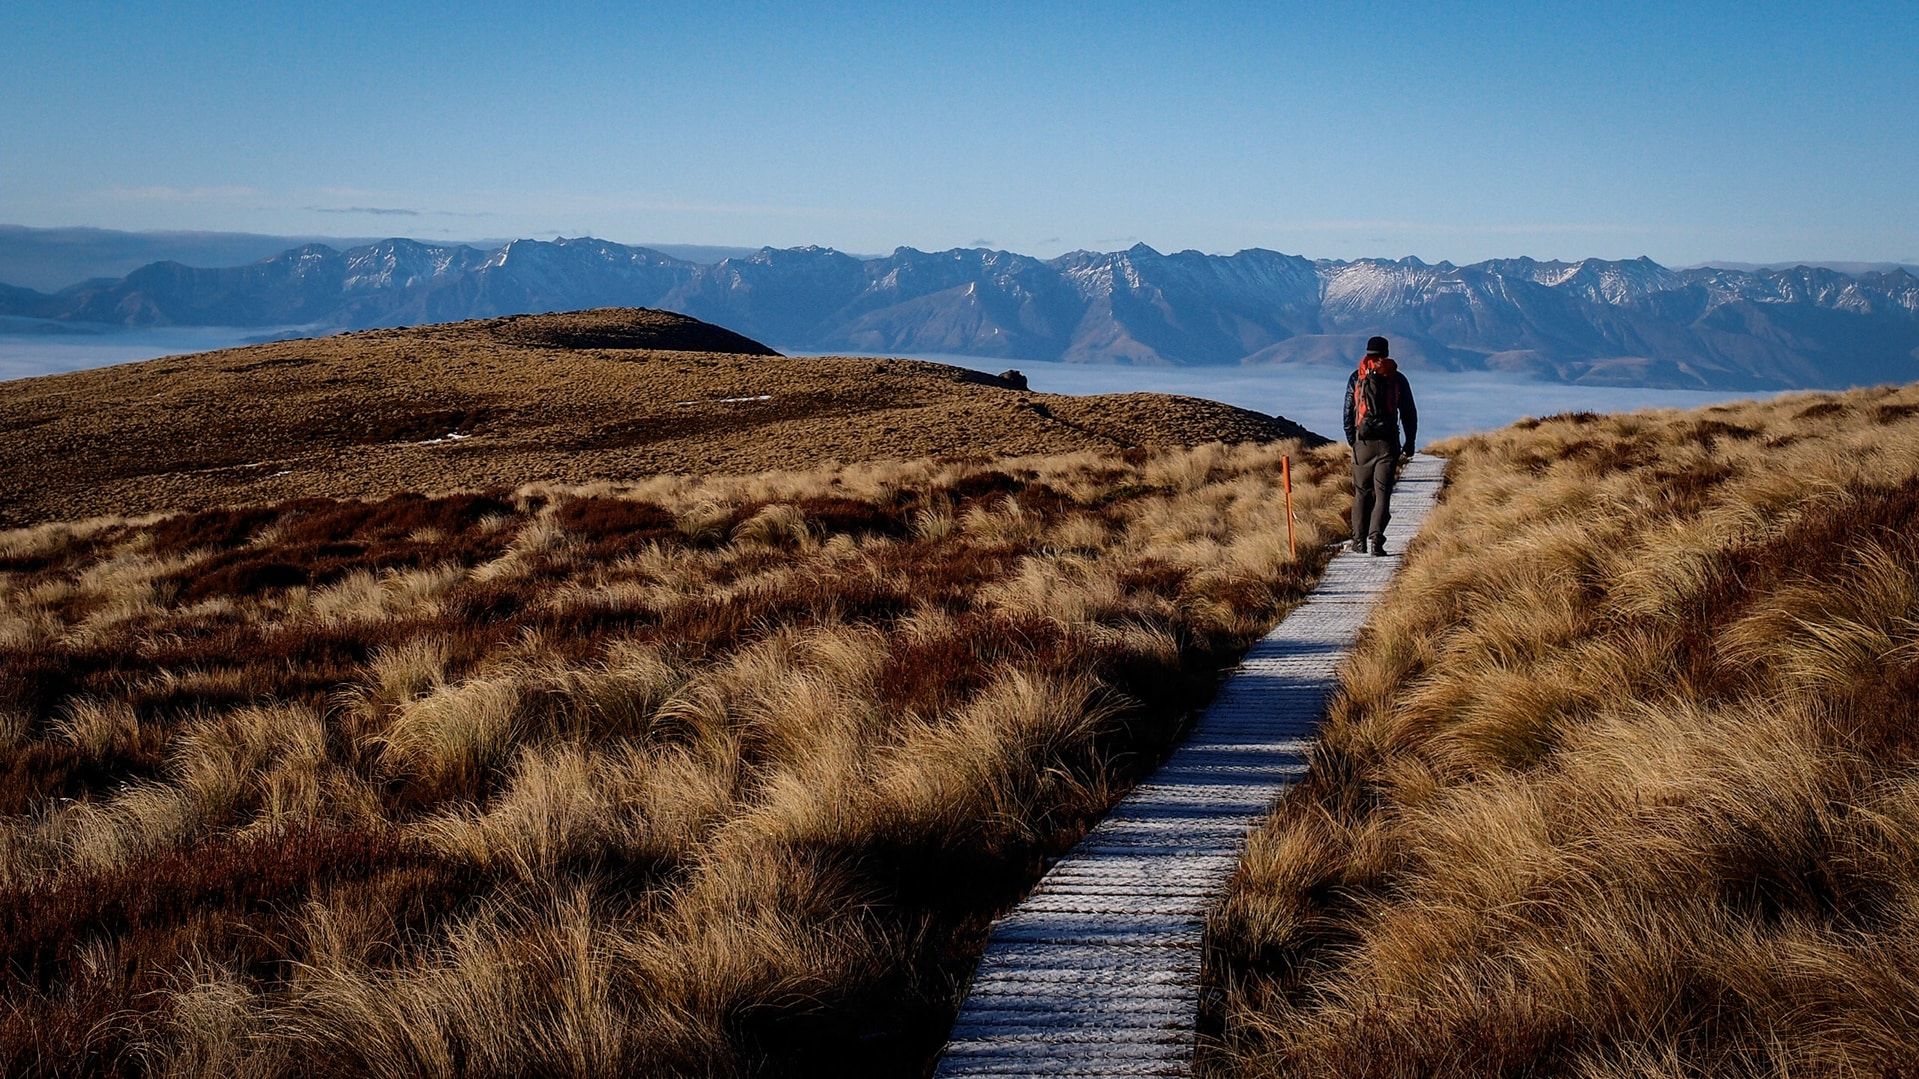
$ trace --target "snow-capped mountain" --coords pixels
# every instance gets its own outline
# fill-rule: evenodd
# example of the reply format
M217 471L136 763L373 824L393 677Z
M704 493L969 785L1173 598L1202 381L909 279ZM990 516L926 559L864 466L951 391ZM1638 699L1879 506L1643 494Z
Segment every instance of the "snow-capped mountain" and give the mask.
M379 243L352 249L345 253L345 274L340 285L345 292L422 287L444 278L469 272L485 264L489 256L475 248L464 246L434 246L407 239L390 239Z
M167 261L50 294L0 285L0 315L139 325L311 325L357 328L611 305L649 306L684 312L788 349L967 354L999 358L1173 364L1351 362L1366 335L1387 334L1408 366L1505 370L1589 383L1740 388L1816 387L1919 379L1919 278L1903 269L1852 275L1825 268L1672 270L1646 259L1564 262L1514 258L1460 266L1407 259L1314 260L1258 249L1223 256L1184 251L1165 255L1143 244L1118 252L1075 252L1048 260L984 248L926 252L904 247L882 258L862 259L824 248L768 249L706 265L680 260L646 248L580 238L514 241L494 250L395 239L341 251L312 243L245 266L202 270Z

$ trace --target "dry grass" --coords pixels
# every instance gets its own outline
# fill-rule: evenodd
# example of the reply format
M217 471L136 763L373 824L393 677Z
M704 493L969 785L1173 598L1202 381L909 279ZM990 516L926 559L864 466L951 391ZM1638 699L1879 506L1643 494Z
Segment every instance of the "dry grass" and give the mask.
M276 1075L914 1074L941 1042L985 924L1167 747L1223 669L1309 585L1344 514L1346 473L1337 451L1278 444L974 461L920 461L746 476L343 502L322 499L158 518L50 525L0 535L0 1072ZM1276 484L1280 453L1295 454L1303 562L1289 559Z
M1356 653L1305 782L1289 794L1255 842L1210 930L1209 968L1224 990L1208 1065L1213 1074L1312 1076L1546 1075L1913 1075L1919 1049L1919 636L1919 387L1678 412L1559 417L1453 443L1447 493Z
M1076 397L1013 389L992 376L941 364L895 359L779 356L746 339L685 316L641 309L606 309L362 332L288 341L0 383L0 444L6 445L7 482L0 484L0 528L108 514L168 512L308 497L378 498L395 491L616 481L665 472L747 473L841 462L916 458L961 452L1009 457L1309 437L1297 424L1212 401L1144 393Z

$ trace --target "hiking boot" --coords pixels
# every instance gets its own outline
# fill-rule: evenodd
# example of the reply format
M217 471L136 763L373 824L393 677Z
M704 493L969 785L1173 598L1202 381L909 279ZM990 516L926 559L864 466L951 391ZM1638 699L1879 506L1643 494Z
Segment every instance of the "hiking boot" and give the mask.
M1365 538L1354 538L1350 544L1350 549L1353 553L1364 554L1368 552L1367 544Z
M1383 537L1374 537L1371 542L1370 553L1374 556L1386 556L1388 552Z

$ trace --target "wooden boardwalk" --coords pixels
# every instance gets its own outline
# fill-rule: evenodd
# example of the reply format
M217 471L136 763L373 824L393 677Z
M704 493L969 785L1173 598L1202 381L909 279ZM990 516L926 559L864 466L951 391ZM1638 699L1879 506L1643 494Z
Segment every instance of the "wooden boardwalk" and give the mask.
M1305 770L1304 751L1336 681L1336 669L1401 560L1343 553L1335 558L1310 596L1252 648L1178 750L1046 874L1032 895L997 923L936 1071L937 1076L1183 1076L1192 1069L1204 918L1239 860L1244 838L1264 817L1281 791ZM1404 468L1395 492L1389 538L1396 550L1419 528L1436 497L1444 462L1421 455Z

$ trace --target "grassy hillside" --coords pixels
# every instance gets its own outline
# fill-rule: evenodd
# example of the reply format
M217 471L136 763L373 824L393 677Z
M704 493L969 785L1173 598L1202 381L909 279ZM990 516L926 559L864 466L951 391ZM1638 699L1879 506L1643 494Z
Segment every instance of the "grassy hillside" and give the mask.
M7 482L0 485L0 528L98 515L185 510L304 497L365 498L401 491L625 480L663 472L734 473L958 453L1004 456L1313 437L1297 425L1215 402L1150 393L1076 397L1014 390L988 375L934 363L831 357L784 357L729 331L684 316L640 309L606 309L357 333L263 345L0 383L0 441L7 446Z
M939 1046L986 923L1166 748L1223 667L1307 588L1346 506L1340 453L1285 443L923 462L585 487L545 484L435 497L329 498L0 532L0 1072L298 1075L913 1074ZM1301 562L1287 556L1277 463L1289 451L1297 464Z
M1211 930L1209 966L1225 990L1209 1070L1220 1075L1353 1076L1510 1075L1909 1075L1919 1047L1919 723L1919 387L1672 413L1563 416L1453 443L1447 494L1356 654L1307 777L1258 835Z

